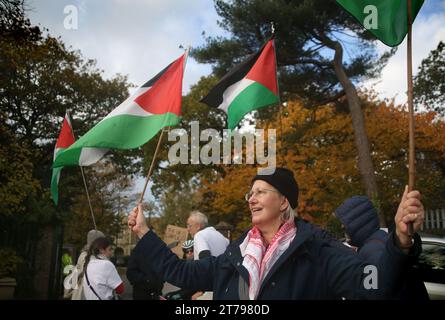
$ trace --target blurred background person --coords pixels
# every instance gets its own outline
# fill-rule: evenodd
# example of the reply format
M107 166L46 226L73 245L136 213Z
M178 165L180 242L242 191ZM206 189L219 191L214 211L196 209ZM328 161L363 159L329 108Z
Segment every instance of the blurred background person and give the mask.
M87 237L87 243L83 248L78 258L77 263L73 272L73 279L76 280L76 284L71 284L75 286L72 289L71 300L85 300L85 297L83 293L83 286L82 284L84 273L85 258L87 255L89 248L93 241L100 237L106 237L100 230L93 229L88 232Z
M161 275L155 273L151 268L149 264L145 263L141 257L141 254L136 247L132 252L128 261L127 270L126 274L127 278L130 282L133 287L133 300L159 300L159 298L162 294L162 290L164 283ZM144 266L142 269L140 264Z

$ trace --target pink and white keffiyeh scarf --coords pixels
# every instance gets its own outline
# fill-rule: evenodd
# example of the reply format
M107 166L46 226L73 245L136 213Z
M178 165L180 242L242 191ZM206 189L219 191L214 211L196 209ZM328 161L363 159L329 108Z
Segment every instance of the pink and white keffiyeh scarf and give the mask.
M265 244L259 229L257 227L253 227L248 233L242 244L240 246L241 255L244 257L242 265L246 268L249 274L249 299L252 300L256 299L262 282L272 267L282 254L289 246L296 234L296 227L293 219L283 224L279 230L275 235L267 248Z

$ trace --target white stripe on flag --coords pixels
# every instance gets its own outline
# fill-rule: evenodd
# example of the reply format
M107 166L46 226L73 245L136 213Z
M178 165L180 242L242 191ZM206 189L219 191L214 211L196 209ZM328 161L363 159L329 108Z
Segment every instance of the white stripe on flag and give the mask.
M82 147L81 153L79 159L79 166L88 166L93 164L100 160L109 149L105 148L84 147Z
M137 97L151 89L151 87L145 88L147 87L140 87L128 98L117 107L105 117L101 121L101 122L109 118L125 114L128 115L140 116L142 117L151 116L152 114L146 111L142 108L136 103L134 101Z
M220 109L227 113L228 108L232 102L242 91L253 83L255 82L255 81L245 78L243 78L243 79L233 84L226 89L223 94L223 101L218 107L218 109Z
M56 158L57 154L57 153L63 148L55 148L53 158L53 163Z

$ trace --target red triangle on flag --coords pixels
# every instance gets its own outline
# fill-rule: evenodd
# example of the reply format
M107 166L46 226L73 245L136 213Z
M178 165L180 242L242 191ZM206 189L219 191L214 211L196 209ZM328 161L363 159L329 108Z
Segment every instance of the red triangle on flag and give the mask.
M63 122L62 127L60 134L56 143L56 148L67 148L72 144L76 141L75 140L72 129L70 123L67 118L67 115L66 115Z
M263 50L255 63L251 69L245 77L259 83L263 85L270 90L276 95L278 95L278 91L276 75L276 62L274 45L273 40L269 40L267 44L265 45Z
M173 113L179 116L181 115L182 83L184 66L185 54L171 64L171 65L153 85L149 90L137 97L134 101L143 109L153 114L164 114L168 112Z

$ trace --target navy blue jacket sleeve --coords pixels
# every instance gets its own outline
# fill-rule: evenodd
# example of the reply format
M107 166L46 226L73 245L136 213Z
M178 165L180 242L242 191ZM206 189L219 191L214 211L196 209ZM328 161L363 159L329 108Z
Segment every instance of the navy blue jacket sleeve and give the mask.
M147 234L142 237L135 248L140 254L140 266L145 267L150 266L154 271L162 276L164 280L176 286L198 291L212 291L213 287L213 280L215 272L215 267L217 263L217 258L211 256L204 259L195 261L179 259L151 229Z
M397 246L394 233L391 233L388 238L376 265L372 265L363 261L356 255L344 255L338 254L337 249L330 247L324 247L321 256L324 257L323 262L323 267L327 275L328 285L333 292L338 296L348 299L390 299L395 297L397 293L403 285L404 272L408 267L414 256L418 256L421 249L420 243L416 241L413 247L408 254L403 253ZM376 275L376 279L372 277L371 274Z

